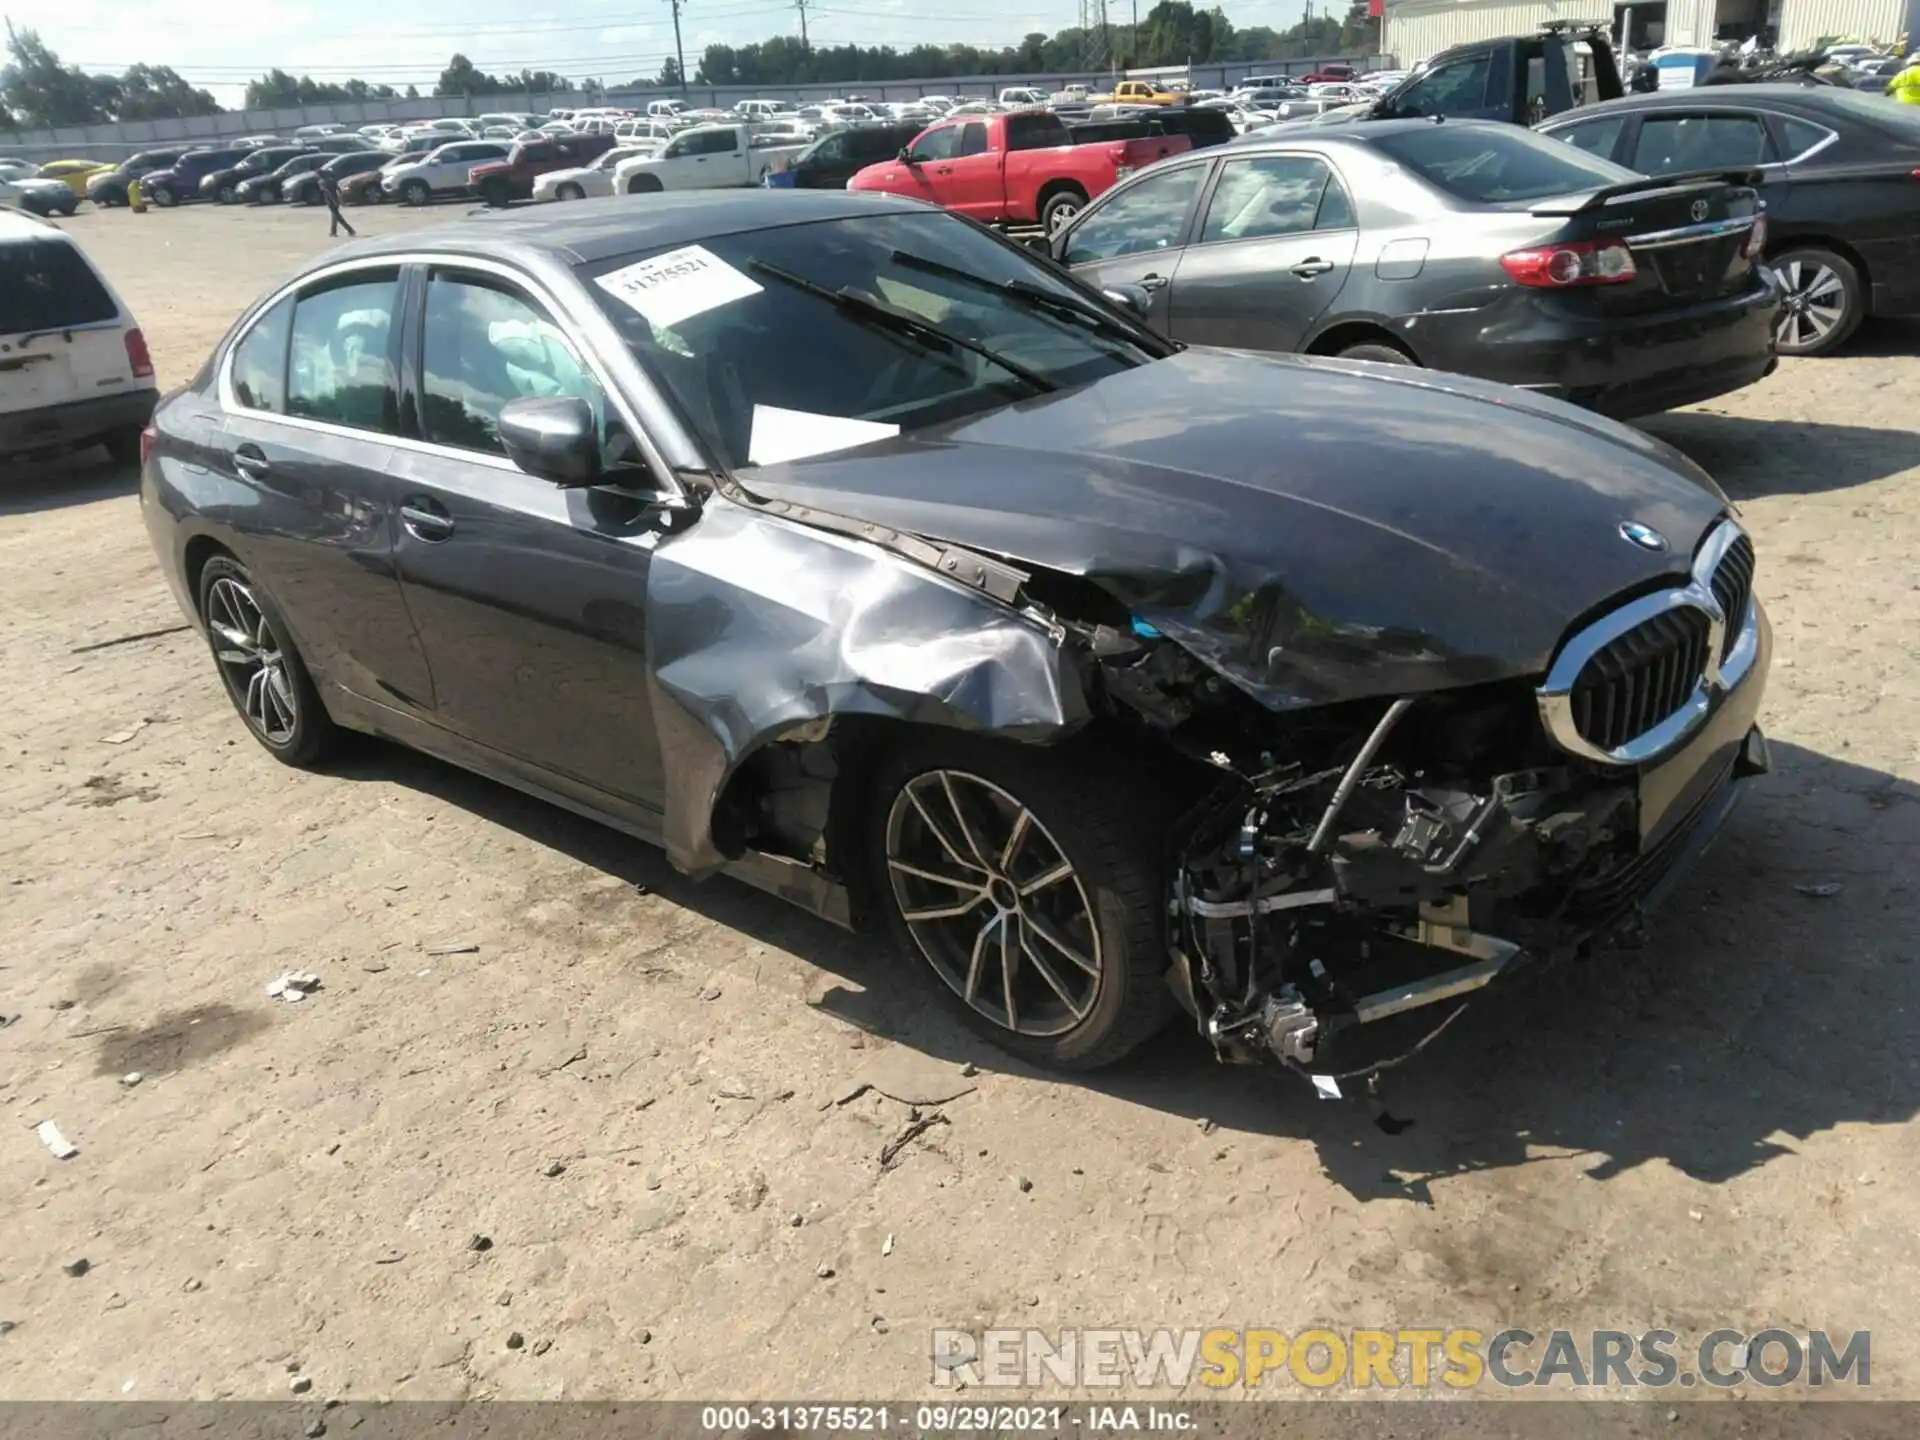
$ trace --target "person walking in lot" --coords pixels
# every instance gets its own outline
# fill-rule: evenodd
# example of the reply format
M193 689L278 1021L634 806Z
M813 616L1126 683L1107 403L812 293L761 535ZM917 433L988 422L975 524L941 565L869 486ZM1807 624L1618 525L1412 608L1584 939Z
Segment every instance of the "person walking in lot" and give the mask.
M1920 53L1909 57L1906 66L1895 74L1887 84L1887 93L1897 101L1908 104L1920 105Z
M330 214L330 238L336 237L343 227L351 238L358 233L342 214L337 179L323 167L317 173L319 189Z

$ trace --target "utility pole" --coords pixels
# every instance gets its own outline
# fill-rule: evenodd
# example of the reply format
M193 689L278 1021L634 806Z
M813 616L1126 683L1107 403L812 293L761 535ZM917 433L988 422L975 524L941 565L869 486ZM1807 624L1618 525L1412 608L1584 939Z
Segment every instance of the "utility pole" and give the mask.
M681 7L684 0L669 0L672 10L676 42L676 63L682 97L686 98L688 94L688 79L685 70L680 21Z
M803 53L810 49L807 27L807 8L808 0L794 0L799 14L802 46Z

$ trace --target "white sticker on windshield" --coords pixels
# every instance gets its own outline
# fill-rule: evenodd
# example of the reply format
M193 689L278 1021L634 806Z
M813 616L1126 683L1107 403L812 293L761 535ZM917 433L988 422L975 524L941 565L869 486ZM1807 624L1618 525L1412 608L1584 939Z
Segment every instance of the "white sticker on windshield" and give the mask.
M689 245L597 277L596 284L656 325L665 327L760 292L763 287L700 245Z
M754 406L748 458L748 465L770 465L846 449L898 435L900 427L896 424L866 421L761 405Z

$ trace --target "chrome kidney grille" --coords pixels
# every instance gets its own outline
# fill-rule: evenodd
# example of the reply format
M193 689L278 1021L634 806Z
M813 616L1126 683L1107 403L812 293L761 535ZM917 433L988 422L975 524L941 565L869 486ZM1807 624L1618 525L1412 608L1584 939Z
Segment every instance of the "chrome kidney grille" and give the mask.
M1631 601L1567 638L1537 698L1543 721L1554 742L1574 754L1611 764L1636 764L1656 758L1680 743L1711 713L1717 695L1738 686L1752 667L1758 648L1758 613L1750 595L1756 559L1750 539L1729 519L1709 534L1696 556L1688 584Z

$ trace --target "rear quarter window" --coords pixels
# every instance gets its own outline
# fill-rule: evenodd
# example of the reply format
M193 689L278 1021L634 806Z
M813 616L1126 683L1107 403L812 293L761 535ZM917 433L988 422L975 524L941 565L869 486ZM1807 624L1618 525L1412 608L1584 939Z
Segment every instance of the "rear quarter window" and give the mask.
M104 323L118 319L118 307L88 261L73 244L62 238L35 237L0 244L0 334L16 334Z

